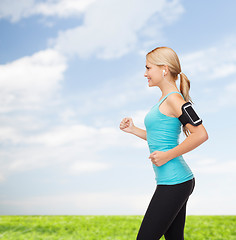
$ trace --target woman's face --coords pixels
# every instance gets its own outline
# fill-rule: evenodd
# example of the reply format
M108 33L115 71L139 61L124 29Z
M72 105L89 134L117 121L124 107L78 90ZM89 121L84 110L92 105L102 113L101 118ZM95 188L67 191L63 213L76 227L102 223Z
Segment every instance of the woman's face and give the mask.
M156 86L158 86L160 82L161 80L162 82L163 76L162 78L163 72L163 67L155 65L151 63L146 60L146 70L144 76L145 77L147 77L149 87Z

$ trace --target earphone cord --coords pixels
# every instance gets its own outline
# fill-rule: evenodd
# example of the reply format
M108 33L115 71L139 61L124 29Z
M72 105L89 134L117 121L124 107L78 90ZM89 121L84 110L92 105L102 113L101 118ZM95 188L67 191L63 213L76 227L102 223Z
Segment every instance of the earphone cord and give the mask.
M164 70L163 73L163 77L166 82L169 82L167 83L173 86L176 86L172 84L167 80L166 81L164 74Z

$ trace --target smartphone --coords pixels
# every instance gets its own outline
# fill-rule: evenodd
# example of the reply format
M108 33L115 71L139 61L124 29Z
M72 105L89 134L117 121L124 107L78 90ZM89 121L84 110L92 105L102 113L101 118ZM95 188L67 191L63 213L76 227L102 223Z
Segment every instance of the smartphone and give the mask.
M191 104L191 103L187 104L183 107L183 108L191 121L195 124L196 124L202 121L202 120L197 114L194 110Z

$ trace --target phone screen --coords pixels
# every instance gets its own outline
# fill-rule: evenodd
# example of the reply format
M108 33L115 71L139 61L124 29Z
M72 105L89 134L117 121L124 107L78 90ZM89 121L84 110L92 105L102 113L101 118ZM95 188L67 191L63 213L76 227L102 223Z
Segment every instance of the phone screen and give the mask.
M199 117L191 106L187 106L185 109L186 111L190 116L195 123L197 121L201 119Z

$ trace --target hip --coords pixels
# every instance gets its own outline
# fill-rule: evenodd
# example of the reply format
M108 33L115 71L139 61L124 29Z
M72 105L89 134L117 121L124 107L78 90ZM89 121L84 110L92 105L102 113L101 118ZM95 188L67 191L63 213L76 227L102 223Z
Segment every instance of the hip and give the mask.
M163 189L167 188L171 191L172 190L174 191L178 189L178 192L181 192L181 189L185 190L188 196L190 196L192 193L195 187L195 177L194 177L189 180L176 184L171 185L165 184L159 184L155 187L158 189L162 189L163 187Z
M185 161L182 156L180 156L178 157L173 159L169 161L165 164L159 167L153 164L153 168L156 176L156 180L157 184L167 184L169 185L176 184L187 181L193 178L194 176L190 168Z

